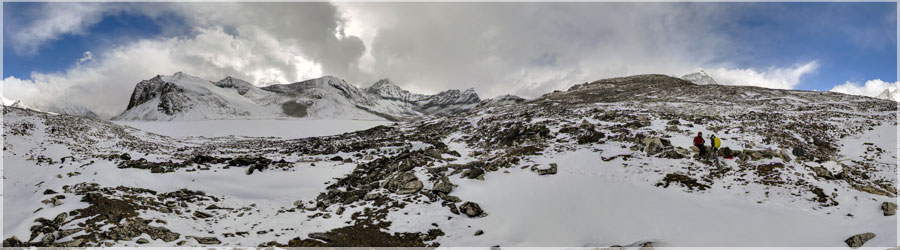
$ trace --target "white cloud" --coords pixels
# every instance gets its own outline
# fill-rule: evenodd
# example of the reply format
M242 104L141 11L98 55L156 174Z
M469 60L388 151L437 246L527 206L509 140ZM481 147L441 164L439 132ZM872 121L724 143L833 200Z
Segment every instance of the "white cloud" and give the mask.
M5 20L6 35L10 39L11 47L15 52L22 54L32 54L37 53L38 49L47 42L55 40L61 35L72 34L85 34L86 28L99 22L106 13L119 10L118 5L110 5L94 3L43 3L39 9L30 11L24 15L30 20L17 20L9 19Z
M95 61L93 53L90 51L85 51L82 57L78 59L77 63L81 64L82 63Z
M857 82L852 82L848 81L843 84L836 86L829 91L836 92L854 95L859 95L863 96L876 97L887 89L890 88L900 88L900 81L896 82L886 82L879 79L873 79L875 80L870 80L861 85Z
M85 106L102 115L111 116L123 111L135 83L158 74L169 74L179 71L212 80L231 75L261 85L299 81L324 75L335 75L357 85L366 86L385 76L413 92L433 93L451 88L461 89L475 87L482 97L510 94L532 97L579 83L610 77L650 73L681 75L700 65L709 65L734 57L733 42L716 30L715 21L723 18L716 5L605 3L341 3L336 6L329 3L186 3L106 4L86 5L82 19L67 16L49 23L66 23L58 29L45 28L45 35L34 36L18 33L12 43L49 41L62 34L83 32L100 16L124 12L158 18L164 12L178 16L175 29L186 26L189 32L163 32L181 35L129 41L114 47L85 54L84 61L60 73L33 73L29 81L11 77L4 80L5 95L29 103L52 102L59 99ZM815 71L817 63L810 62L796 67L759 70L722 68L710 71L719 82L791 89L802 76ZM36 19L16 27L51 27ZM50 17L62 7L47 3L49 14L33 15Z
M262 85L275 82L284 83L297 78L306 79L321 76L321 65L306 59L300 51L295 47L258 36L248 37L239 37L228 35L219 26L210 28L197 28L195 37L187 38L166 38L138 41L96 54L89 53L96 63L77 64L64 72L56 73L33 72L28 81L11 76L3 80L3 95L7 98L22 101L29 105L44 106L64 100L70 103L84 106L106 117L114 116L124 109L135 84L158 74L170 74L180 71L212 80L218 80L228 75L257 82ZM298 72L296 76L286 74L286 72Z
M819 64L815 61L811 61L804 64L781 68L771 67L765 70L749 69L732 69L721 67L707 70L708 74L715 79L718 83L728 85L742 85L781 89L793 89L804 75L815 73Z

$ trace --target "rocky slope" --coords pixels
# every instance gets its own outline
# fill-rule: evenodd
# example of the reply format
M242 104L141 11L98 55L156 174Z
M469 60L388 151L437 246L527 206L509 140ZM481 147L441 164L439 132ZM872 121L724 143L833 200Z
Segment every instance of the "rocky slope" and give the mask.
M664 75L639 75L581 84L525 102L511 97L500 103L481 105L460 113L332 136L291 139L229 137L213 138L169 138L97 120L4 107L5 199L4 246L394 246L682 246L803 246L807 247L888 246L896 245L896 102L829 92L795 91L720 85L700 85ZM273 93L310 93L307 89L326 84L363 103L365 95L332 78L313 82L268 88ZM720 165L698 155L690 140L698 132L721 137ZM467 99L463 90L443 100Z
M329 76L288 84L278 84L259 88L245 81L231 77L215 82L208 81L179 72L171 76L158 76L137 84L125 111L113 119L124 120L195 120L218 119L263 119L283 117L336 118L345 119L376 119L397 120L417 118L436 115L446 115L465 111L477 105L481 100L472 89L464 91L450 90L434 95L426 95L414 94L399 88L388 80L381 80L369 88L361 89L341 79Z

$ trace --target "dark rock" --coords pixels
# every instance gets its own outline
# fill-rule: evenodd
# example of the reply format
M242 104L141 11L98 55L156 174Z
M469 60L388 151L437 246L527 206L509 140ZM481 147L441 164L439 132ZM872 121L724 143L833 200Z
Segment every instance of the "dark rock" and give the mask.
M45 195L56 194L57 192L53 190L49 189L47 189L42 193Z
M209 218L213 216L214 215L200 211L195 211L193 214L194 217L202 219Z
M484 234L483 230L477 230L474 234L474 236L479 236Z
M845 242L849 247L853 248L857 248L861 247L868 241L876 237L877 236L873 233L870 232L859 234L850 237L850 238L846 239Z
M466 214L469 217L478 217L482 215L483 215L483 211L477 203L471 202L466 202L459 207L462 213Z
M343 161L343 158L340 156L335 156L329 159L332 161Z
M891 216L896 214L896 209L897 211L898 205L895 203L886 201L882 203L881 207L884 216Z
M149 243L149 240L148 240L144 238L140 238L135 242L138 244L144 244Z
M433 192L438 193L448 194L452 192L453 186L450 182L444 181L442 181L435 184L434 185L432 189Z
M412 194L418 192L425 186L415 175L412 171L408 171L400 174L396 176L387 182L386 188L391 191L395 193L403 195L406 194Z
M205 245L214 245L221 244L221 242L215 237L191 237L193 238L199 243Z

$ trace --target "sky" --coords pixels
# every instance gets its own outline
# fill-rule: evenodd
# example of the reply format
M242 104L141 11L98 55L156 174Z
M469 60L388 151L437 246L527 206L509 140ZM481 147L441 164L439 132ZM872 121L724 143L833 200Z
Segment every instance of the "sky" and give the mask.
M828 91L874 96L891 87L897 87L897 6L895 2L865 3L353 3L348 2L332 3L43 3L3 2L3 97L37 106L70 105L83 106L108 117L123 111L136 82L158 75L169 75L179 71L214 81L231 75L261 86L299 81L331 74L363 88L385 77L409 91L429 94L451 89L474 88L484 99L508 93L530 98L577 84L605 78L650 73L680 76L702 68L721 84L762 86L771 88Z

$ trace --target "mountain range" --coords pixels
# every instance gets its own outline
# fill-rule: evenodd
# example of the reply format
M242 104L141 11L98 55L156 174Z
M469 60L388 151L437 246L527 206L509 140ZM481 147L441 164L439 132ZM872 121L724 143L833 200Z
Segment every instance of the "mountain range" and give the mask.
M169 76L158 76L140 82L136 85L125 111L112 119L117 120L196 120L219 119L261 119L294 117L378 120L388 120L393 121L428 116L448 115L466 111L476 106L482 101L474 89L458 90L453 89L430 95L412 93L399 87L388 79L380 80L368 88L359 88L337 77L329 76L288 84L278 84L261 87L257 87L243 80L231 77L214 82L179 72Z

